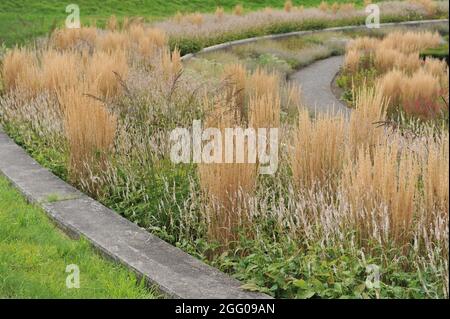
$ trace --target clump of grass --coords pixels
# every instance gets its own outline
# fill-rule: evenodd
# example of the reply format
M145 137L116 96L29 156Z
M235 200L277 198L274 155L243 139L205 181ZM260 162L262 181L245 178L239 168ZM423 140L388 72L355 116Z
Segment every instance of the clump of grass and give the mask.
M5 89L9 91L12 90L17 89L18 83L23 76L26 70L32 68L35 62L32 53L25 49L16 49L8 52L5 56L3 60L2 67L2 77Z
M240 230L248 225L248 213L246 209L246 201L254 192L256 184L256 163L226 163L224 156L219 163L200 164L198 165L201 188L207 199L207 203L206 218L208 222L208 238L212 241L216 242L220 244L219 251L225 250L236 244ZM207 127L220 128L223 137L225 134L225 129L234 127L237 123L230 109L236 109L233 101L224 96L219 100L214 102L214 108L207 120ZM245 149L249 148L247 143Z
M430 16L436 13L438 8L436 2L432 0L409 0L409 2L423 6L427 13Z
M183 20L184 16L180 11L176 11L178 12L173 16L173 20L176 24L180 24Z
M234 7L233 12L236 16L242 16L244 13L244 9L243 5L239 4L238 4Z
M439 101L441 92L438 78L428 73L421 69L409 77L403 79L401 91L401 104L407 113L425 117L432 117L440 111L441 106Z
M107 29L111 31L114 31L118 30L118 23L117 19L115 15L112 15L108 20L106 24Z
M97 28L90 26L92 27L83 27L79 29L58 29L53 32L49 40L50 40L51 45L58 49L65 50L75 47L79 43L84 43L92 46L97 39Z
M284 4L284 9L286 12L290 12L292 11L294 6L293 5L292 1L291 0L287 0Z
M423 172L424 198L424 210L426 214L426 225L431 225L439 223L440 219L448 218L449 206L449 177L448 179L449 167L447 164L449 159L449 138L448 133L441 133L441 135L436 143L431 143Z
M194 14L190 14L186 16L185 15L185 19L190 23L199 27L204 23L204 18L202 14L200 13L192 13Z
M398 148L399 143L394 141L392 144L388 143L375 144L372 150L360 148L355 162L350 161L344 170L342 176L343 191L349 203L362 239L370 238L377 227L380 233L386 235L381 240L386 241L392 239L404 245L411 237L411 226L413 222L413 215L416 208L415 198L419 173L419 165L413 153L407 152L400 152Z
M82 62L80 56L74 52L59 52L51 50L43 52L41 59L40 67L36 65L34 67L38 70L39 78L31 81L35 83L39 83L39 86L32 89L36 95L41 91L60 92L68 88L77 86L80 78L79 72L83 70ZM23 86L25 87L32 88L32 86L28 84Z
M425 31L423 32L416 32L412 31L404 32L396 31L388 34L382 41L381 45L386 48L391 48L399 51L403 53L409 53L418 52L424 49L438 46L440 43L440 35L436 32Z
M302 13L304 10L305 9L303 5L299 5L301 6L296 7L296 11L299 11L297 12Z
M334 2L331 7L331 11L335 14L339 11L340 7L339 3L335 2Z
M441 97L443 93L440 82L438 77L437 77L422 68L410 75L406 74L398 70L391 71L381 77L379 81L384 95L390 99L389 105L391 109L401 105L405 113L425 118L429 118L438 114L445 105L442 105Z
M255 128L280 128L280 109L281 105L280 98L278 92L274 92L274 89L260 96L256 95L251 95L249 101L250 125Z
M223 249L227 249L238 238L239 230L248 226L249 217L247 208L249 197L254 194L256 185L257 161L252 163L248 157L244 156L244 163L226 163L224 156L221 163L199 164L199 173L201 189L208 199L208 234L210 239L219 243ZM246 127L257 129L262 128L279 128L281 107L278 78L258 69L254 74L248 75L246 70L241 65L230 65L225 67L223 78L228 84L229 92L221 95L218 99L206 103L213 106L207 119L207 127L214 127L219 128L225 137L225 128ZM249 140L245 141L244 154L248 154ZM249 110L247 116L241 112ZM232 140L234 146L236 141Z
M23 92L30 98L35 97L40 93L46 91L54 92L77 84L80 77L79 70L82 69L81 59L79 55L73 52L59 52L49 49L38 54L32 53L22 49L14 49L6 56L3 67L3 76L5 79L5 86L7 90L15 90Z
M291 163L293 178L296 185L301 188L306 189L313 189L327 184L334 181L337 173L341 170L344 159L345 146L344 148L345 123L344 118L340 116L334 117L327 114L318 114L317 118L312 120L307 110L301 110L299 117L298 125L294 134L293 148L291 150Z
M248 86L250 94L254 94L256 96L260 97L269 94L273 93L272 95L275 99L275 97L279 96L279 83L280 79L278 77L275 73L269 73L262 69L263 68L259 68L253 72L249 78L248 82Z
M223 7L217 7L215 11L215 15L216 17L219 21L223 20L224 16L224 11Z
M345 48L349 51L358 50L356 51L361 51L365 53L370 53L374 51L380 44L380 40L379 40L375 38L366 36L362 36L352 40L347 44L347 48Z
M265 7L267 8L264 8L263 12L269 15L272 15L274 11L273 8L269 7Z
M339 6L339 11L345 14L348 14L354 11L355 9L355 7L353 3L343 3L343 4Z
M346 52L344 60L343 66L346 72L353 73L357 73L359 70L360 61L361 59L361 55L359 51L354 49Z
M404 73L398 69L394 69L383 76L379 81L380 85L380 89L382 90L384 96L389 97L389 107L400 105L400 95L402 83L404 79Z
M129 44L128 37L126 33L120 32L111 32L99 38L97 42L97 46L101 52L102 51L109 53L112 53L119 50L125 50L128 48Z
M445 78L446 74L447 65L445 61L440 61L442 60L427 57L424 62L423 67L425 68L426 72L430 74L439 78Z
M161 67L163 74L164 79L172 83L179 76L182 71L183 67L182 65L180 52L177 48L171 53L169 49L167 48L161 51Z
M65 110L64 125L66 136L68 141L70 158L69 159L69 175L72 182L78 185L83 185L83 188L89 189L91 193L98 196L101 188L94 176L105 169L108 154L112 148L116 130L117 122L117 118L108 112L102 103L97 100L83 94L76 88L63 91L59 96L59 100Z
M381 72L385 72L393 68L396 63L398 60L399 56L399 52L396 50L388 48L384 48L380 47L380 48L376 49L375 53L374 62L375 68ZM400 54L401 57L403 57L403 54Z
M319 8L318 6L319 10L324 11L322 12L327 12L329 9L329 4L327 2L323 1L322 1L319 6Z
M127 77L128 71L128 66L125 54L123 51L113 51L115 52L110 54L102 52L97 52L90 57L90 62L86 67L86 78L88 82L94 90L94 92L89 92L95 96L99 95L103 98L109 98L114 97L120 94L123 88L122 87L119 80Z
M419 52L425 48L438 46L440 39L439 33L429 31L415 32L410 31L406 32L395 31L390 33L383 40L371 39L366 37L357 39L349 43L344 63L344 72L357 77L370 73L372 77L368 81L380 83L384 95L390 99L389 105L390 113L395 114L402 110L410 115L418 116L422 118L432 118L440 114L446 104L441 102L441 97L445 97L449 80L445 77L447 68L444 63L437 60L427 59L423 62L419 56Z
M244 117L247 112L246 107L246 100L247 78L247 71L242 64L227 64L224 68L223 72L222 79L228 89L228 98L232 98L234 95L236 108L238 113L235 114L236 119L238 115Z
M355 108L350 117L349 124L349 140L348 145L349 149L348 153L351 158L355 158L360 148L371 149L377 145L384 134L383 128L377 127L376 123L385 121L387 109L387 100L379 87L368 87L364 85L354 92L355 98Z

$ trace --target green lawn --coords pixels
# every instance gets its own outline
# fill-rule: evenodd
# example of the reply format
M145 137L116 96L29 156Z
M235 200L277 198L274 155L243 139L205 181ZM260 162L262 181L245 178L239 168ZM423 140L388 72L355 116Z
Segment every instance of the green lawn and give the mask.
M107 261L95 252L86 240L70 240L53 225L42 210L28 204L24 198L0 175L0 298L154 298L154 294L145 287L143 282L139 282L134 275L118 264ZM67 289L66 284L66 266L72 264L78 265L80 272L80 288Z
M217 6L221 6L229 10L239 3L243 3L245 9L250 10L262 8L267 6L276 7L283 7L285 0L248 0L244 1L236 0L177 0L173 1L157 0L79 0L75 1L45 0L0 0L0 44L5 43L8 47L47 33L55 26L63 24L67 15L64 10L68 4L75 3L79 5L81 18L85 24L95 19L101 25L104 20L113 14L119 17L128 16L141 16L149 20L153 20L172 15L178 11L185 12L199 11L203 12L214 11ZM323 0L293 0L294 5L316 6ZM330 3L337 2L351 2L346 0L326 0ZM363 0L351 1L359 5Z

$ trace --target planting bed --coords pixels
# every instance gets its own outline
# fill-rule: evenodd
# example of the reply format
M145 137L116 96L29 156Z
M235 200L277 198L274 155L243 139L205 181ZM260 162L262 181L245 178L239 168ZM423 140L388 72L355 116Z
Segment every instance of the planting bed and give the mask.
M211 37L202 29L212 23L206 15L206 22L197 25L197 38L191 39L184 20L158 23L166 32L133 21L120 29L111 20L110 31L100 32L92 28L55 31L44 45L33 49L16 49L5 53L2 65L1 121L6 132L38 162L60 177L146 230L200 260L196 260L113 214L110 210L72 189L52 204L48 193L41 196L49 213L63 221L69 218L69 227L86 227L98 248L115 253L122 262L142 249L160 266L151 268L138 258L125 263L161 285L156 268L163 272L175 271L162 287L165 292L179 297L205 296L253 296L242 289L281 298L390 298L436 298L448 296L448 129L435 114L429 118L414 117L414 135L403 134L412 123L393 117L382 87L370 82L358 81L352 97L353 111L347 116L322 112L312 116L301 100L298 86L286 81L287 75L319 58L344 52L346 39L356 46L363 33L339 32L283 40L276 45L263 42L197 57L183 65L179 50L169 50L168 43L178 43L185 52L197 46L189 41L217 42L219 31L226 35L223 40L244 36L225 30L221 21ZM279 155L276 174L258 176L259 165L250 163L238 164L174 163L170 156L169 132L178 127L190 128L198 118L207 127L279 128ZM443 3L427 4L383 4L395 16L406 9L430 16L449 14ZM440 34L416 30L410 42L426 49L436 47ZM307 12L320 20L345 22L341 16L334 17L330 8ZM379 287L371 287L365 283L371 265L377 266L382 279ZM276 15L274 25L294 24L299 14L264 12ZM106 219L116 221L120 239L115 247L110 233L103 227ZM81 225L70 214L57 216L60 209L74 211L85 206ZM314 51L323 45L325 52L302 60L294 52ZM238 283L199 261L207 263L243 282L241 290ZM210 289L216 281L225 284L217 295ZM360 13L346 8L345 17L361 17ZM339 49L327 47L331 37L338 40ZM4 154L12 148L3 138ZM373 34L380 38L389 39L390 33ZM449 72L435 63L435 72ZM11 158L2 171L16 164ZM402 125L402 130L386 124L392 122ZM445 115L445 105L438 104L437 108ZM440 94L447 94L443 80ZM184 293L173 293L174 285ZM350 65L347 52L345 71ZM209 274L201 280L201 271ZM178 256L187 262L177 263Z

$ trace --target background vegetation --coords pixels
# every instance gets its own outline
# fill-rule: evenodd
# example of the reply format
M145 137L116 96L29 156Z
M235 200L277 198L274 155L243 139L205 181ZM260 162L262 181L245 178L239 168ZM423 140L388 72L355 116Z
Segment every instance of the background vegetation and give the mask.
M183 12L213 12L218 5L227 10L231 10L236 4L243 4L246 10L260 9L269 6L276 8L282 8L285 0L248 0L244 1L234 0L177 0L173 1L155 0L129 0L125 1L115 0L102 1L98 0L79 0L74 3L79 4L82 23L90 23L95 20L101 27L112 14L120 18L127 16L138 16L150 21L173 15L178 11ZM54 0L1 0L0 5L0 42L10 46L16 43L22 43L37 36L48 34L50 30L63 25L66 17L65 9L69 2ZM305 6L317 6L322 0L302 0L301 4ZM344 0L326 0L330 3L336 2L341 3L348 2ZM360 4L364 1L358 0L354 4ZM300 1L294 1L294 4L300 4Z

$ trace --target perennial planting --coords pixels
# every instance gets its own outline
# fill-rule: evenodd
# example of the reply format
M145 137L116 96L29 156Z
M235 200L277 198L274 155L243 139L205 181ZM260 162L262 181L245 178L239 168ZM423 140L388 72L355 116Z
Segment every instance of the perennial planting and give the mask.
M445 98L448 106L448 69L444 63L434 59L419 60L419 51L439 45L443 37L430 31L391 33L380 39L360 37L348 44L343 71L352 94L352 112L348 121L343 115L309 114L301 101L299 88L287 83L276 70L231 63L219 68L217 74L206 77L193 64L183 65L180 54L213 43L274 31L280 32L326 25L346 24L363 19L364 11L348 5L303 9L287 1L282 11L266 10L247 14L244 7L238 5L231 15L219 7L214 14L179 14L169 20L150 26L137 19L119 22L113 16L103 31L90 26L72 30L58 30L35 47L13 48L2 57L1 70L0 121L6 131L44 166L124 216L165 240L243 281L246 289L264 292L280 298L344 298L429 298L448 297L449 128L440 121L428 121L445 111ZM171 159L170 134L177 128L190 128L194 120L202 120L204 128L216 128L224 137L227 128L257 129L277 128L277 170L270 175L257 174L264 161L259 152L254 162L223 161L174 163ZM415 17L433 17L449 10L440 2L415 1L411 2L384 2L379 5L393 20ZM390 115L399 109L422 121L413 133L385 124L396 119ZM381 285L374 290L366 287L367 267L374 264L381 270ZM365 81L354 83L351 79L365 72L369 75ZM252 145L247 139L242 145L245 152Z

